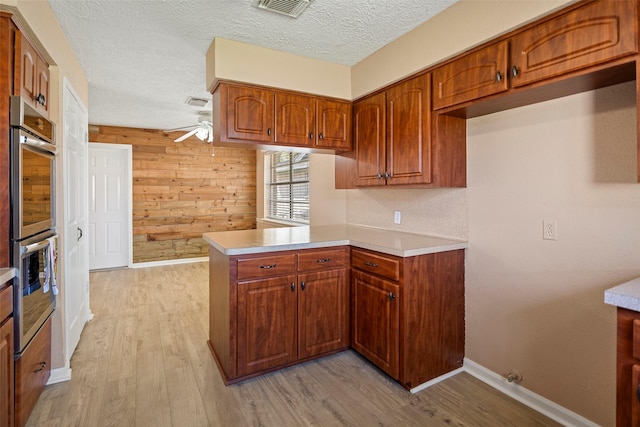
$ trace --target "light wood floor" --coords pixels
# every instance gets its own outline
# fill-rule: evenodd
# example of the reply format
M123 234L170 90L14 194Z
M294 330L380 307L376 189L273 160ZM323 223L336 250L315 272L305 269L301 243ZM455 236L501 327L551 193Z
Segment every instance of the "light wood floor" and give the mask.
M95 318L86 325L77 349L71 361L72 379L68 382L47 386L29 420L29 426L340 426L549 426L558 424L498 392L467 374L460 374L416 394L407 392L354 352L348 351L227 387L223 383L206 344L208 327L208 263L199 263L155 268L114 270L91 273L91 308Z

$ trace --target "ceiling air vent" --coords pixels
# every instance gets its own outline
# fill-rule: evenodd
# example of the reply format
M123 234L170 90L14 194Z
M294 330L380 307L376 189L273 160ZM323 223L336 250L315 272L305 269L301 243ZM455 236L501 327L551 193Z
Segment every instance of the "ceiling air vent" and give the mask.
M254 0L252 6L296 18L300 16L304 10L308 7L313 0Z
M198 107L203 107L207 105L209 101L208 99L190 96L189 96L185 102L188 105Z

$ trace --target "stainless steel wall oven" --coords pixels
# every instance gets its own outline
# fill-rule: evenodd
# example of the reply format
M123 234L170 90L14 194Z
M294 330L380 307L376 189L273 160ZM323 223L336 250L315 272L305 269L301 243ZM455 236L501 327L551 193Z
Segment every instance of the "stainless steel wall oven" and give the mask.
M10 122L11 126L10 155L11 242L12 246L11 263L19 272L14 280L15 342L15 350L18 357L55 308L56 237L55 228L55 156L57 151L54 141L55 126L24 102L21 97L13 96L10 99Z

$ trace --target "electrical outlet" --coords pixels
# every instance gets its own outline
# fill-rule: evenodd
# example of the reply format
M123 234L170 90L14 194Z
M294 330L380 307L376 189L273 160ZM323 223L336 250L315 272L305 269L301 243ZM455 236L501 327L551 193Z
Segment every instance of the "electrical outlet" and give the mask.
M558 240L557 229L557 220L545 219L543 222L543 240Z
M401 222L401 212L399 211L395 211L394 214L394 223L396 224L400 224Z

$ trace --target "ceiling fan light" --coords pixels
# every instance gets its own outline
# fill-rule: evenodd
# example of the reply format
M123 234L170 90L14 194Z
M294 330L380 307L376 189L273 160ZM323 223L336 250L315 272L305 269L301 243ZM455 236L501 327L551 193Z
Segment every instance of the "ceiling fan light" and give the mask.
M202 141L204 141L209 138L209 130L205 127L201 127L196 131L195 136Z

